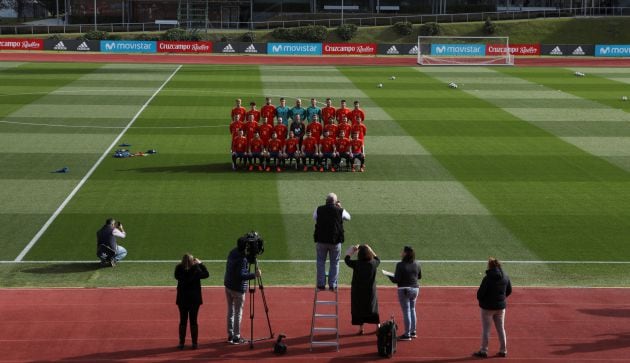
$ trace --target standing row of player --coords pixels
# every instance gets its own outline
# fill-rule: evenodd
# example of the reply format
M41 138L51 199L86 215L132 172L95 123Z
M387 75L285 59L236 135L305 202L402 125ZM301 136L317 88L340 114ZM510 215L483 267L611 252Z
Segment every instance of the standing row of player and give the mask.
M241 99L236 99L236 104L231 113L232 121L230 125L230 132L232 136L232 166L235 171L239 162L250 170L254 169L270 171L272 166L277 171L295 161L295 168L301 168L305 171L310 169L322 171L326 170L335 171L339 169L343 159L350 170L355 171L354 161L358 160L361 164L355 169L365 171L365 157L364 138L367 132L367 128L364 123L366 113L360 108L358 100L354 102L354 109L347 108L345 99L337 110L333 105L330 98L326 98L326 107L318 108L316 99L311 99L311 105L307 108L302 107L301 100L297 98L295 107L287 108L285 99L281 98L279 107L273 105L270 98L266 98L266 102L259 112L254 101L250 103L250 110L246 110L242 105Z

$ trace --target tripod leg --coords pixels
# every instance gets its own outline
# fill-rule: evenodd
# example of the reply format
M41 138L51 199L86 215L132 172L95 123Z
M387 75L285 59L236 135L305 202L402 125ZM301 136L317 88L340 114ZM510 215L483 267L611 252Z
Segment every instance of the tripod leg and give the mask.
M259 287L261 294L264 308L266 316L268 328L269 330L270 338L274 338L274 333L273 333L269 316L269 308L267 302L263 284L262 279L262 277L258 277L258 281Z

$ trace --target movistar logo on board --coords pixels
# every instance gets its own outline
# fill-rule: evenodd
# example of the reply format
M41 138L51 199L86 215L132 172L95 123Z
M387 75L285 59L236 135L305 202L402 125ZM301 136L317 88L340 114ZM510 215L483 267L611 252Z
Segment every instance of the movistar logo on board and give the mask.
M630 45L596 45L595 50L595 56L604 57L630 57Z
M56 44L53 48L55 50L67 50L67 48L63 42L64 41L60 41L60 42Z
M486 52L486 48L485 44L431 44L431 54L435 56L439 55L446 56L485 56Z
M322 55L322 43L267 43L267 52L270 54L298 55Z

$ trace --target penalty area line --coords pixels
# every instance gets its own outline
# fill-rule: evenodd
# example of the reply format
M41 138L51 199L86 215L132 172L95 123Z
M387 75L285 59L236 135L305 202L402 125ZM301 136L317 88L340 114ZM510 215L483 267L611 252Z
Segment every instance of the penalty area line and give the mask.
M590 264L597 265L630 265L630 261L549 261L527 260L503 260L502 263L507 264L522 264L526 265L547 264L563 264L586 265ZM93 260L82 260L72 261L52 260L44 261L40 260L26 261L16 259L12 261L0 261L0 264L64 264L87 263L96 263L99 261ZM418 260L418 262L425 264L480 264L487 263L487 260ZM179 260L125 260L120 262L124 264L135 264L166 263L170 264L182 262ZM259 259L259 264L272 263L307 263L314 264L317 260L271 260ZM225 260L203 260L204 263L225 263ZM382 263L395 263L400 262L400 260L381 260Z
M71 200L77 193L109 153L112 148L114 148L122 137L157 95L175 75L183 65L179 65L163 83L142 106L126 126L113 141L109 147L105 150L101 156L70 193L36 234L15 259L14 262L21 262L26 255L38 241Z

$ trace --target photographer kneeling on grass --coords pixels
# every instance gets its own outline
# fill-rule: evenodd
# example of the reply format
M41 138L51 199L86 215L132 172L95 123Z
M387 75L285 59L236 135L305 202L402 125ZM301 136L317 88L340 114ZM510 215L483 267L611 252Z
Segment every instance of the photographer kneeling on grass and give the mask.
M121 223L112 218L106 219L106 221L104 226L96 232L97 240L97 256L100 260L101 266L109 266L114 267L116 263L125 258L127 254L127 250L123 247L117 244L117 238L126 238L126 233Z
M249 235L237 239L237 247L231 250L227 259L224 282L227 304L227 333L228 335L227 342L231 344L241 344L247 342L240 336L240 328L242 317L242 313L245 300L245 292L247 291L248 281L261 276L261 269L256 269L255 273L249 272L249 262L247 258L248 240Z

